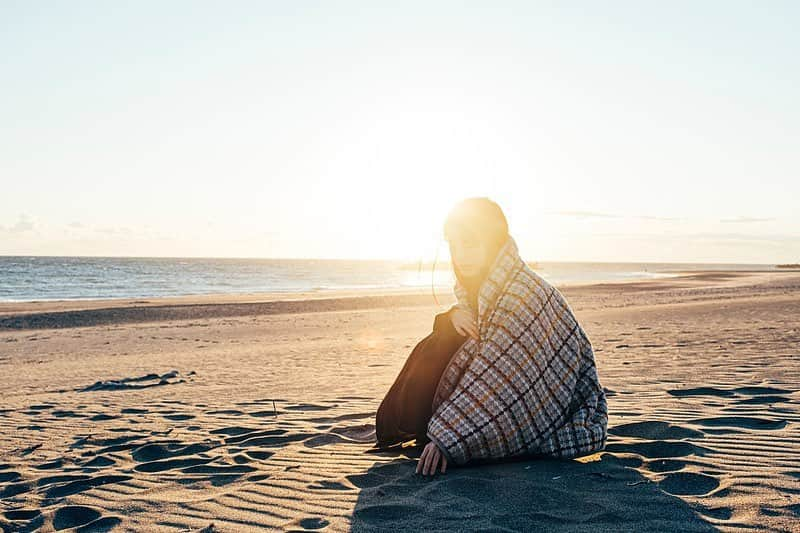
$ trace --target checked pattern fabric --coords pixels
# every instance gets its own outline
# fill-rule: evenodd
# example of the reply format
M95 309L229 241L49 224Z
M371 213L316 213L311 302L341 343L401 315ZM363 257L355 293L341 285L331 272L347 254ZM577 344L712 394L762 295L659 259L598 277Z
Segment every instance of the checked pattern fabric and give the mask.
M608 415L606 397L597 373L592 346L563 295L554 287L538 275L521 259L516 242L510 235L496 257L479 291L477 315L479 340L469 337L453 355L442 375L433 398L433 414L428 424L427 435L439 448L450 463L463 464L474 459L495 459L529 454L565 458L573 458L602 450L606 444ZM471 310L465 289L456 281L454 289L459 306Z

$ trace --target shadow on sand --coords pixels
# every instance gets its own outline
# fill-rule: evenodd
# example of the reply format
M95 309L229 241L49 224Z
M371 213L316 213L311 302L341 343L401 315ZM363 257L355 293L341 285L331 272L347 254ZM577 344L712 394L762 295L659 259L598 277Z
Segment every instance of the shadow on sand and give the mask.
M395 461L374 466L363 474L349 476L349 480L361 489L352 519L352 531L398 530L545 531L717 531L716 527L707 521L684 501L664 491L635 469L642 461L634 457L621 458L606 452L578 460L559 460L529 457L508 462L449 468L446 473L427 478L415 473L416 462L422 447L413 447L391 451L371 452L396 457Z

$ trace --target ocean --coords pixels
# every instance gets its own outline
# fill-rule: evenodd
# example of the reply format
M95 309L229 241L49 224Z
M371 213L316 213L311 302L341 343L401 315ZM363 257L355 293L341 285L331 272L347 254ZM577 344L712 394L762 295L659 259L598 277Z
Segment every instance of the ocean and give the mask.
M319 292L335 290L426 288L435 290L438 295L451 292L454 279L452 272L446 265L439 265L435 271L420 264L398 261L360 260L214 258L72 257L36 256L0 256L0 301L7 302L172 296L224 293L276 292L280 293ZM541 276L556 285L659 278L675 275L675 271L720 270L775 270L775 265L740 264L540 262L532 265Z

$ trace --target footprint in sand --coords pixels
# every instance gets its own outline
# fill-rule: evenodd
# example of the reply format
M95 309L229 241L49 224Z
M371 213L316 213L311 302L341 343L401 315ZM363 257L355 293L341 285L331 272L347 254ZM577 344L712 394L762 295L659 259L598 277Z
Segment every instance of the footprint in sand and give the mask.
M240 475L251 472L257 469L248 465L238 464L233 465L227 464L214 465L204 464L185 468L181 471L185 473L194 474L209 474Z
M279 412L279 411L272 409L273 410L268 410L256 411L248 413L249 415L250 416L259 418L266 417L271 417L275 416L280 413Z
M311 448L315 448L339 442L346 442L346 440L339 435L331 433L324 434L315 436L308 439L303 442L304 446Z
M233 426L231 427L221 428L210 431L211 434L219 434L229 436L235 436L254 432L259 430L256 428L240 426Z
M35 469L40 470L48 470L57 469L63 467L64 460L60 458L50 461L34 466ZM2 481L2 473L0 473L0 481Z
M88 523L101 517L101 513L95 509L86 506L70 505L59 508L55 512L53 518L53 525L56 530L60 530L77 527Z
M304 403L302 404L298 404L286 406L285 405L284 409L294 411L320 411L329 410L337 406L330 406Z
M100 455L102 456L97 456L85 463L80 465L84 468L105 468L116 464L116 461L107 457Z
M685 462L672 459L657 459L649 461L644 465L646 469L652 472L672 472L680 470L686 466Z
M154 373L136 377L128 377L117 380L98 381L91 385L74 390L81 392L104 390L115 390L138 389L175 384L180 383L185 383L186 379L179 377L180 373L176 370L171 371L161 375ZM187 376L191 376L195 373L191 371Z
M363 424L340 427L336 427L331 430L331 432L343 437L346 441L358 443L374 443L376 439L375 432L375 428L374 424L369 423Z
M714 507L704 508L700 510L701 514L705 515L718 520L728 520L732 517L733 513L732 508L725 506Z
M18 426L17 429L23 429L33 431L42 431L46 429L46 427L45 426L33 425L21 425L23 426Z
M779 403L792 402L791 398L785 396L773 395L761 395L748 398L744 398L736 401L737 404L747 405L758 404L768 404Z
M13 510L5 511L4 515L8 520L17 521L28 521L33 519L41 515L41 512L37 509L17 509Z
M161 416L166 419L176 421L183 421L193 419L197 416L188 414L180 413L171 413L169 414L162 414Z
M58 418L75 418L86 417L87 415L80 414L73 411L67 410L55 410L51 411L51 415Z
M678 425L674 425L661 421L646 421L619 425L609 428L608 432L614 435L628 437L635 437L652 440L678 440L688 438L704 438L704 433Z
M148 409L132 408L123 408L121 411L122 414L144 414L148 413Z
M14 483L7 485L0 490L0 499L14 496L26 493L33 490L34 486L32 482L28 481L26 482Z
M800 471L786 471L781 473L796 478L799 482L800 480Z
M49 404L35 404L37 405L32 405L28 407L29 410L34 411L38 411L50 409L52 409L56 406Z
M90 418L91 421L104 421L116 419L120 418L119 416L106 414L107 413L98 413Z
M613 452L634 453L649 458L668 458L681 457L691 455L704 455L708 450L704 448L685 441L673 441L655 440L651 441L630 443L610 443L606 445L605 450L609 452Z
M231 436L224 439L225 444L231 444L240 443L259 437L268 437L285 434L287 430L279 429L272 429L270 430L258 430L238 431Z
M243 411L237 410L233 410L229 409L227 410L218 410L208 411L207 414L210 415L226 415L241 416L245 414Z
M21 477L19 473L14 471L9 472L0 472L0 483L12 482L15 481Z
M327 526L329 523L329 521L323 518L319 517L310 517L308 518L304 518L299 521L300 526L306 529L320 529Z
M274 403L286 403L290 400L283 398L260 398L262 399L249 400L251 401L234 402L234 405L242 406L255 405L271 405Z
M696 387L698 388L680 389L673 389L667 390L667 393L673 396L679 397L696 396L711 396L726 397L733 396L734 392L730 390L713 387Z
M183 459L174 459L148 462L137 465L134 470L138 472L155 473L170 470L182 469L188 467L207 463L213 461L215 458L185 458Z
M226 439L226 444L235 443L241 446L252 447L252 446L275 447L283 446L288 443L305 440L316 435L308 433L292 433L276 436L260 436L252 437L248 435ZM275 430L280 432L287 433L283 430Z
M0 520L0 529L11 532L22 531L36 531L41 530L44 525L45 518L39 510L29 509L14 509L3 513L10 523Z
M719 486L719 480L715 477L700 473L684 472L674 472L666 475L658 483L659 487L667 493L675 495L692 495L696 496L708 494Z
M372 397L360 396L342 396L335 399L337 401L341 401L360 400L373 400L373 398Z
M770 403L762 398L766 396L771 396L781 398L780 402L789 400L778 395L789 394L795 391L776 387L762 386L744 386L730 389L726 389L715 387L701 387L685 389L671 389L667 391L670 395L678 397L701 396L732 397L742 395L754 397L747 401L747 403Z
M140 445L142 445L130 442L136 440L143 438L143 436L139 434L130 434L117 437L109 438L94 438L90 436L76 436L74 441L70 446L70 448L81 448L85 446L110 447L128 443L135 447Z
M781 429L786 426L787 421L782 419L770 419L758 417L736 416L722 416L718 417L713 417L690 420L689 422L703 426L718 427L731 427L762 430L772 430Z
M733 389L737 394L754 395L752 396L761 395L789 394L794 391L775 387L751 386L746 386Z
M292 521L284 525L284 529L291 531L293 527L299 527L301 531L304 530L315 530L324 528L328 526L330 522L322 517L308 517Z
M274 452L270 451L262 450L247 450L243 453L248 456L256 460L263 461L268 459L274 455Z
M79 493L95 487L126 481L133 478L131 476L123 475L104 475L91 478L79 480L49 488L45 491L44 496L47 498L59 498Z
M177 443L169 443L167 444L147 444L139 447L132 451L131 455L134 460L138 462L148 462L170 458L181 456L191 455L206 452L216 447L214 444L205 444L199 443L186 445L182 445Z
M53 484L63 483L68 482L79 480L85 480L90 478L90 475L78 474L60 474L58 475L42 477L35 481L38 486L45 486Z
M348 486L341 482L337 481L321 480L316 482L309 485L308 488L316 490L325 490L348 491L353 490L353 488Z

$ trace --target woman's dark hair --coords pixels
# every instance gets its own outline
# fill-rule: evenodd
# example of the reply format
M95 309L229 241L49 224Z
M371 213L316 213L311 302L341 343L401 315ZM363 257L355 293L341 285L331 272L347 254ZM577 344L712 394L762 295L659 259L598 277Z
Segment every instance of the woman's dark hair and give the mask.
M509 234L507 220L502 210L498 204L486 197L472 197L460 201L451 209L444 223L444 237L448 242L457 236L466 236L482 242L488 251L486 262L477 276L471 277L464 276L458 269L453 263L454 272L459 282L467 291L471 305L477 312L477 299L480 286L499 251L506 242Z

